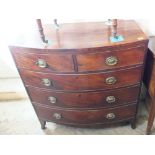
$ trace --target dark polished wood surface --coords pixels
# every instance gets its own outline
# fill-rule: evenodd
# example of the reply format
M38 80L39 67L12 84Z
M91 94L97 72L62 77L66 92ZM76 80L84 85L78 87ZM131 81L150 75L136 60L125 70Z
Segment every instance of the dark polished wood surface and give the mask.
M141 65L137 67L131 68L114 71L97 73L83 74L58 74L46 73L36 72L20 69L20 73L25 85L27 86L31 85L35 87L57 90L72 91L94 90L103 90L110 89L127 86L130 85L138 84L140 82L141 78L141 73L143 69ZM117 81L113 84L108 84L106 83L106 79L111 78L109 77L114 77ZM41 81L44 79L48 79L51 83L51 85L47 86Z
M144 57L144 53L143 52L144 46L140 46L138 47L132 48L128 48L124 50L115 50L111 51L109 50L102 52L97 51L93 53L82 54L78 54L77 57L78 71L81 72L88 71L92 71L106 69L113 69L117 68L130 66L135 65L143 64ZM107 58L111 56L116 57L118 61L119 62L115 65L110 66L105 63ZM133 60L133 56L134 54L134 58ZM127 61L126 59L127 57ZM97 59L97 63L96 61Z
M28 90L31 97L32 102L36 103L34 104L40 103L38 104L48 105L52 107L57 107L57 108L61 107L73 109L71 108L77 108L84 109L84 108L88 109L101 108L106 107L110 107L122 105L129 104L133 102L136 102L139 94L139 85L135 85L137 86L133 86L120 89L116 90L103 91L85 92L84 93L82 92L77 93L57 92L49 90L45 90L32 87L27 87ZM115 101L113 102L107 102L107 97L110 97L108 96L113 96L115 97ZM57 100L56 101L55 103L51 103L49 99L49 97L53 97Z
M17 67L27 69L38 71L47 72L74 72L74 65L72 57L72 56L73 55L64 53L58 54L47 54L41 53L43 54L29 53L21 53L19 49L15 48L14 51L13 56L14 54L14 58L17 64ZM47 63L47 67L43 68L40 67L36 65L37 60L40 60L38 59L42 59ZM17 49L17 53L16 51Z
M112 34L111 27L102 22L60 24L60 28L55 30L54 25L43 25L44 39L48 39L48 44L45 44L40 37L39 32L30 39L24 42L21 40L9 47L10 49L21 77L31 100L37 115L41 124L43 130L45 127L46 121L51 121L62 124L66 124L85 127L89 124L95 126L99 124L113 123L121 121L131 121L131 128L135 128L136 119L141 83L143 72L148 40L146 36L135 22L131 20L119 20L116 29L119 35L124 36L124 41L115 43L110 42L109 38Z
M146 47L145 43L138 45L134 45L133 47L129 47L116 49L107 48L105 51L105 48L96 48L92 51L87 50L83 49L80 51L76 50L70 51L60 52L56 52L53 50L48 50L47 52L43 52L45 51L40 49L37 50L35 49L10 47L10 49L14 51L13 54L15 60L17 64L17 67L27 69L38 71L47 72L73 72L77 70L74 68L77 68L78 72L84 72L102 70L108 70L117 68L126 67L134 65L138 65L143 64L144 57L144 53L143 52L145 47ZM106 59L110 57L112 57L110 56L116 57L118 61L116 65L112 65L112 66L106 64ZM47 67L46 68L42 68L38 67L35 63L36 63L38 59L42 59L47 63ZM134 54L134 58L133 60L133 56ZM97 62L96 64L96 60L98 60ZM128 60L125 59L127 58ZM75 60L76 62L73 61Z
M101 123L112 122L117 121L123 119L133 118L135 114L136 110L136 104L130 104L132 105L122 106L124 107L106 109L90 110L83 110L85 111L79 110L72 110L56 109L47 107L37 106L35 105L34 107L36 111L39 115L41 119L48 121L52 121L57 123L68 124L75 124L80 126L80 124L94 124ZM109 113L112 113L116 116L112 119L108 119L107 116ZM60 115L61 118L55 118L54 115L55 113Z

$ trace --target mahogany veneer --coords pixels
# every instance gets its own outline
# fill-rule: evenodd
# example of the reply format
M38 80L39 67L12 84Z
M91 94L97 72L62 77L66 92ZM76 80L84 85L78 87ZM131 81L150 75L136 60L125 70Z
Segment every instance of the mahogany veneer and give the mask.
M30 87L27 87L29 94L31 97L32 102L35 104L40 103L38 104L48 105L53 107L57 107L70 108L70 109L75 108L84 108L88 109L99 108L116 106L120 105L129 104L134 101L136 102L139 94L139 89L140 85L134 85L136 86L127 87L115 90L98 91L88 92L64 92L49 90L44 90L29 86ZM111 96L116 96L115 102L113 102L109 104L106 100L110 93ZM48 98L49 96L53 96L56 98L57 102L52 104Z
M105 109L91 110L73 110L55 109L50 107L50 108L39 106L34 105L35 110L36 110L38 115L44 120L52 120L53 122L65 124L78 125L85 125L83 124L89 125L96 124L100 123L100 124L114 121L114 119L107 119L107 114L114 113L115 113L116 117L115 116L115 121L118 121L122 119L133 119L136 111L136 104L133 103L133 104L121 107ZM57 113L60 114L61 119L58 119L53 115Z
M57 74L47 73L37 72L26 70L20 69L20 73L24 83L27 86L31 85L31 86L49 89L60 90L69 91L73 91L92 90L102 90L115 88L132 85L139 83L141 78L142 66L138 66L134 67L125 69L105 72L96 73L82 74ZM116 81L116 83L112 84L108 84L106 83L106 79L110 77L115 77ZM51 81L51 85L48 86L43 84L42 80L46 78L50 80L48 81Z
M9 47L17 66L19 72L41 124L41 126L44 130L46 122L50 121L62 124L84 127L102 125L127 121L131 122L132 128L135 128L136 114L137 114L139 97L145 59L147 49L148 39L135 22L131 20L118 20L117 30L115 26L115 30L124 37L124 41L114 43L110 42L111 31L111 27L107 25L103 22L60 24L59 28L55 29L53 25L45 25L41 26L40 20L38 20L40 34L41 38L39 39L39 33L34 36L25 42L15 43ZM44 45L47 41L48 37L48 44Z

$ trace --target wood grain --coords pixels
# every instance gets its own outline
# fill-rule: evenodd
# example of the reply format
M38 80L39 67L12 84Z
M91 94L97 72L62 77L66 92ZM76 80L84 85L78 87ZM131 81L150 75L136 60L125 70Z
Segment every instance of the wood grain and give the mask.
M20 69L20 73L25 84L26 85L42 88L57 90L70 91L75 91L94 90L103 90L110 89L132 85L137 84L140 82L141 78L142 66L138 66L138 67L131 68L115 71L99 73L85 74L69 74L71 75L65 74L60 74L44 73L36 72L25 70ZM110 85L106 83L106 79L110 77L115 77L117 81L115 82L117 83L113 84ZM52 83L50 86L46 86L42 83L42 79L49 79Z
M77 54L77 60L78 68L79 72L90 71L102 70L111 69L119 68L123 67L127 67L129 66L143 64L145 49L145 47L143 46L135 48L134 48L122 50L104 51L104 52L97 50L95 51L94 49L94 53L81 54ZM111 65L111 66L106 64L106 59L112 56L117 58L117 60L118 60L116 65ZM134 59L133 57L134 54Z
M35 104L40 103L38 104L47 105L51 107L72 108L78 108L82 109L87 108L87 109L112 107L117 106L128 104L137 101L138 96L139 92L139 85L138 85L136 86L135 86L124 88L108 91L103 91L87 92L75 93L57 92L53 91L43 90L37 88L31 87L27 87L29 93L31 97L32 102ZM115 98L115 102L111 103L106 102L106 98L109 96L114 96ZM56 103L51 103L48 98L51 97L51 96L56 98Z
M55 53L47 54L37 54L37 51L36 53L24 53L20 52L20 49L16 48L15 47L13 54L15 60L17 65L17 67L27 69L36 71L49 72L74 72L74 66L72 56L71 54L67 54L63 53L59 54L59 55ZM39 59L41 59L45 61L47 65L47 67L43 68L39 67L36 63ZM31 51L33 52L33 50Z
M121 107L105 109L93 110L83 110L85 111L77 110L72 110L56 109L45 107L38 106L34 105L34 107L37 113L41 119L48 121L52 121L57 123L70 124L76 124L78 125L87 123L87 124L112 122L123 119L128 119L132 117L134 117L136 109L136 105L134 104L130 105L129 105ZM113 113L115 114L115 118L110 120L106 118L107 114L110 114L108 113ZM60 114L62 118L58 120L54 117L53 118L54 113Z

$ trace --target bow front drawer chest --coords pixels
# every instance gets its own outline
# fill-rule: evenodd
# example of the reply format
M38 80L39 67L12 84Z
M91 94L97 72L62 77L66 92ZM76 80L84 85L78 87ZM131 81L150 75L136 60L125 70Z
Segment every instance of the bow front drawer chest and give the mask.
M103 22L92 22L74 23L60 24L59 28L55 28L55 25L41 25L40 30L40 34L37 28L35 33L26 41L22 39L11 45L9 47L15 61L18 70L34 108L42 127L44 130L46 122L53 122L68 125L82 127L95 127L120 122L130 122L132 127L135 128L135 123L138 106L142 76L143 72L148 41L147 37L133 20L118 20L117 31L118 35L122 35L124 39L122 41L114 42L110 41L111 31L111 27Z

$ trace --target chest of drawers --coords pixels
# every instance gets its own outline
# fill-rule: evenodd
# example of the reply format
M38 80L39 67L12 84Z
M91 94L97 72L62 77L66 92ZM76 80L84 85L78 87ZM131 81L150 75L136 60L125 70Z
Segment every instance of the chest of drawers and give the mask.
M22 42L9 46L19 72L36 113L43 129L45 128L45 124L50 121L63 124L81 127L97 126L126 121L130 121L132 126L134 129L138 105L139 97L142 77L146 53L147 49L148 39L134 21L130 20L129 21L119 20L117 30L119 34L123 35L124 41L113 43L109 40L111 34L110 29L104 22L93 23L61 24L59 30L55 29L52 25L44 25L44 31L45 35L51 43L46 45L42 44L41 40L38 40L39 36L33 37L27 42L22 44ZM34 41L30 40L33 38Z

